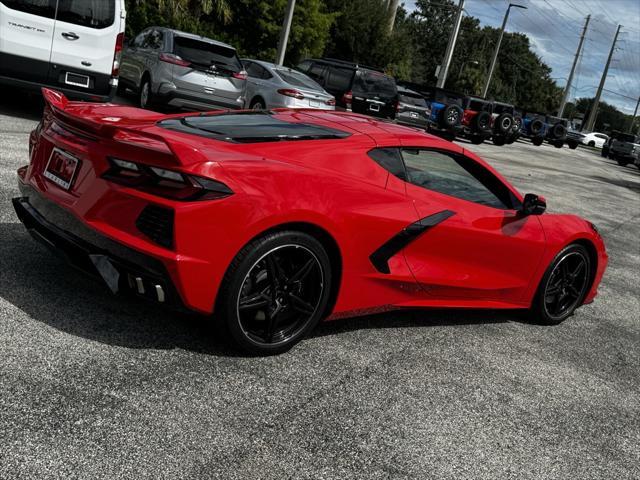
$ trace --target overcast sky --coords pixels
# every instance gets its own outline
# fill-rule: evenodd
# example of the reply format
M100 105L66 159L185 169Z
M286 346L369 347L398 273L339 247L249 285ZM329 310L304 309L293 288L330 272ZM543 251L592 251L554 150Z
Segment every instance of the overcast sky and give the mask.
M553 69L552 75L560 86L565 86L577 47L586 16L592 14L581 59L578 65L572 86L571 97L593 97L598 86L618 23L623 25L605 85L602 100L614 105L625 113L632 114L640 93L640 0L466 0L465 5L466 14L478 18L482 24L500 28L508 3L515 3L528 7L527 10L512 8L506 30L510 32L521 32L528 35L534 51L542 57L543 61ZM415 8L413 0L404 0L405 9L411 11Z

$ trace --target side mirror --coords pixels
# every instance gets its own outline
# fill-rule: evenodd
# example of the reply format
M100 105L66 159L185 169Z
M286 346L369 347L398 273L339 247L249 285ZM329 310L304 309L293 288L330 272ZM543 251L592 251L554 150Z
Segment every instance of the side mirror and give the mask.
M546 208L546 200L542 197L532 193L527 193L524 198L521 211L525 215L540 215L545 212Z

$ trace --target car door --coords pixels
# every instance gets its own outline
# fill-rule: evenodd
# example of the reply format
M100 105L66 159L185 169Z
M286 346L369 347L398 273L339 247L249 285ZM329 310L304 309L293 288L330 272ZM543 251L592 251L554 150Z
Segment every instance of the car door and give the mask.
M121 30L121 24L120 11L116 4L116 0L58 0L58 4L51 51L51 61L53 68L50 74L57 81L58 71L66 67L74 69L89 71L107 77L111 77L117 35Z
M489 301L518 305L526 303L525 296L545 250L545 238L538 216L525 216L519 212L520 201L513 191L487 168L463 153L418 147L399 149L406 171L406 187L408 196L414 200L418 216L423 224L431 226L407 246L404 252L407 262L416 279L429 295L442 299L454 299L458 302Z
M0 5L0 76L41 83L46 82L48 74L51 51L51 44L53 36L56 0L1 0Z

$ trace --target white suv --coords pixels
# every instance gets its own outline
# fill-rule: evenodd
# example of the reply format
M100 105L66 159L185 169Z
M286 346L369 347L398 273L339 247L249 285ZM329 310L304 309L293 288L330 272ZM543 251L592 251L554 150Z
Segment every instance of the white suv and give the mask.
M120 55L124 40L125 16L125 0L0 0L0 83L38 89L42 86L51 86L63 92L70 98L104 101L111 98L117 86Z

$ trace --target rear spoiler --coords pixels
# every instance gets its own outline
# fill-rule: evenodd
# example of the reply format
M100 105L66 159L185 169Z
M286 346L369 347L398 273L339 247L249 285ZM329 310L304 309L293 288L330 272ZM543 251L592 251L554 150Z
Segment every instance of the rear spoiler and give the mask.
M129 109L133 116L121 117L119 111L109 115L109 108L122 109L121 105L98 104L87 102L70 102L63 93L49 88L42 88L42 93L46 104L45 109L49 110L53 116L62 122L65 126L82 134L87 134L144 149L171 155L177 163L189 163L207 160L201 152L191 146L179 141L148 131L146 127L153 127L161 115L134 108ZM134 113L138 113L137 119Z

